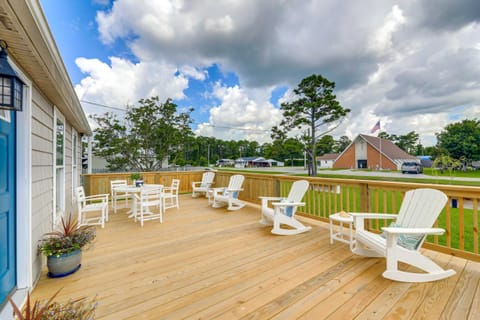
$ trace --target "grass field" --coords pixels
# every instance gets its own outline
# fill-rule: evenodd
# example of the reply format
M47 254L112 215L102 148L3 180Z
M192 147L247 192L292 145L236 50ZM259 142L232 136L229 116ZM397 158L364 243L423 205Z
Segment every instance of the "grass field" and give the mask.
M450 216L449 220L450 230L450 243L447 245L447 235L438 236L438 244L461 250L460 245L460 240L462 233L464 238L463 250L473 252L474 250L474 230L480 227L474 225L473 215L474 213L472 209L464 208L463 213L463 223L464 229L461 233L460 226L459 208L450 208ZM319 201L308 201L308 199L325 199L328 208L335 207L331 202L336 201L336 208L345 208L349 207L351 212L359 211L360 205L360 195L358 190L350 188L349 193L358 192L356 196L356 203L346 203L347 200L343 197L337 196L335 200L331 192L325 192L313 190L309 190L304 200L307 204L302 211L311 214L316 215L315 213L322 212L323 207L318 209ZM402 195L400 191L385 191L380 189L376 189L370 199L370 208L375 212L397 213L400 207L402 200ZM381 232L381 228L390 224L391 220L382 220L372 221L370 227L374 230ZM443 209L438 219L438 227L443 228L447 230L447 220L446 209ZM291 182L282 182L283 197L287 195ZM435 237L429 236L426 241L433 243ZM346 194L346 187L342 187L340 194ZM392 197L395 201L396 207L394 208ZM377 200L376 194L379 195ZM386 196L382 195L386 192Z
M429 175L433 177L461 177L476 178L480 178L480 170L468 171L454 171L450 172L446 170L442 172L441 172L437 169L428 168L424 168L424 174Z
M444 178L457 177L480 178L480 171L460 172L456 171L451 174L448 172L441 173L426 167L424 173L432 178L421 179L405 177L406 178L361 176L334 174L322 174L320 169L318 176L328 178L352 179L407 182L437 184L464 185L469 186L480 186L480 182L476 181L458 181ZM474 226L473 219L473 210L465 208L463 214L464 236L464 250L473 252L474 234L474 229L478 229L480 226ZM461 235L460 224L459 209L455 208L450 208L450 247L460 250L460 241ZM326 192L326 196L322 195L322 191L309 190L305 198L312 199L325 199L328 203L326 208L333 208L333 198L331 192ZM360 208L360 196L358 191L351 189L348 192L358 192L356 199L356 203L350 203L347 207L346 199L336 198L336 208ZM378 208L386 208L387 212L394 213L393 207L391 191L387 191L387 197L379 197ZM316 212L321 212L323 208L316 208L318 201L312 201L312 204L307 204L303 211L314 216ZM438 227L446 229L447 223L446 210L444 209L440 215L438 221ZM391 222L380 219L371 226L376 230L381 230L381 227L385 226ZM286 196L290 188L291 182L282 182L282 196ZM401 193L397 191L393 196L398 210L402 197ZM438 243L441 245L447 245L447 237L445 233L443 236L438 236ZM255 171L255 173L270 174L278 174L283 172L270 172L266 170L264 171ZM238 169L229 171L253 173L251 171ZM426 239L429 242L433 242L434 238L432 236ZM374 199L370 199L371 205L370 207L373 208ZM341 193L346 193L343 186ZM376 192L383 193L379 188Z

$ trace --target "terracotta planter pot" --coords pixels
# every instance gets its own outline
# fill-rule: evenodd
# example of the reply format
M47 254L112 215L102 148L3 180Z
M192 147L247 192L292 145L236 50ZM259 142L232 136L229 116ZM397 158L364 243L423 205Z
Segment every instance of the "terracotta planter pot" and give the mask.
M47 266L49 271L48 274L49 277L61 277L66 276L75 272L79 269L81 265L82 252L81 250L77 250L70 253L63 254L58 257L54 255L47 257Z

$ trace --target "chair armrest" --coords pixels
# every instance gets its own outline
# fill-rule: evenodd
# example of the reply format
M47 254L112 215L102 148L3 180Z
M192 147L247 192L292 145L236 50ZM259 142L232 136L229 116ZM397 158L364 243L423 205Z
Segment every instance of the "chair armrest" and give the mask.
M275 207L280 207L297 206L303 206L306 204L303 202L275 202L271 204Z
M109 194L99 194L97 195L86 196L85 199L86 200L103 200L108 199Z
M395 219L399 216L397 214L377 213L359 213L349 212L350 215L355 218L368 219Z
M355 228L356 226L356 232L362 232L366 230L365 227L365 220L376 219L395 219L399 216L397 214L375 213L348 213L353 217Z
M388 235L388 233L395 234L423 234L442 235L445 231L445 230L441 228L412 228L386 227L382 227L382 230L386 232Z
M276 197L264 196L260 196L259 199L269 201L280 200L283 198L281 197Z
M243 188L238 188L240 189L228 189L225 191L230 192L238 192L243 191Z
M202 182L192 182L192 187L194 188L198 186L196 185L200 186Z

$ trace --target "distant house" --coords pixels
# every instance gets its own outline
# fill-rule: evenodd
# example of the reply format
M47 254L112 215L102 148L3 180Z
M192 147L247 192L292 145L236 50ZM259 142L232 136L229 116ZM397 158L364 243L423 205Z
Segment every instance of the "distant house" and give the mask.
M221 167L230 166L234 166L235 162L234 160L230 159L218 159L216 165L217 163L217 166Z
M328 153L321 156L317 156L316 160L317 164L317 168L333 168L333 164L340 154L338 153Z
M346 168L359 169L363 168L376 169L382 169L399 170L403 162L408 161L413 161L420 162L417 158L405 152L391 141L377 137L359 134L352 142L339 156L333 165L333 168Z
M237 168L254 167L267 167L280 166L284 166L284 162L282 162L272 159L266 159L263 157L242 157L235 160L235 167Z
M272 159L266 159L262 157L253 161L254 166L259 167L268 167L279 166L283 167L284 166L284 162L279 161Z

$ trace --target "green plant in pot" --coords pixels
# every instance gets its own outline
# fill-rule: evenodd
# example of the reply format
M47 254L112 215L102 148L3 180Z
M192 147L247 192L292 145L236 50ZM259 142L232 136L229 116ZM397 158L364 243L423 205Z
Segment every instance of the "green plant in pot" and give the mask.
M142 186L143 184L143 178L141 174L137 172L138 173L132 173L130 176L131 180L134 181L135 186L138 187Z
M39 300L31 301L30 293L27 293L27 299L22 309L13 302L13 301L9 296L9 300L13 308L15 319L22 320L57 320L61 319L76 320L93 320L95 317L95 311L98 303L97 301L97 297L89 301L85 297L73 300L73 298L64 303L61 303L54 300L61 290L60 288L56 293L47 300Z
M96 236L96 229L92 226L79 226L77 220L70 215L65 221L62 217L61 226L57 231L46 233L39 242L39 251L43 253L47 258L47 266L49 271L48 276L53 277L62 277L76 272L81 266L82 249L92 242Z

